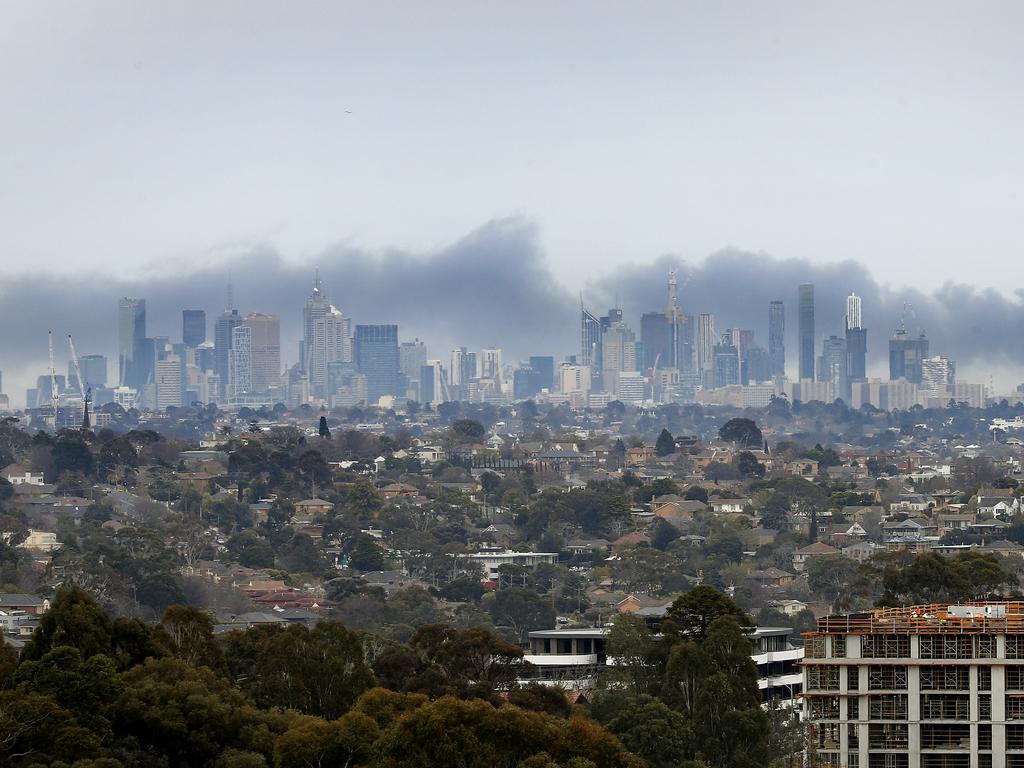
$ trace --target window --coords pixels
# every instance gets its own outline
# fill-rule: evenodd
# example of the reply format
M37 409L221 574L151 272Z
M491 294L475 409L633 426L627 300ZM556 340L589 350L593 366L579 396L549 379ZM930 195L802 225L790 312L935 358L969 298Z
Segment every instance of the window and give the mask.
M869 697L869 716L871 720L903 720L907 718L907 696L903 694L889 694L887 695L873 695Z
M1008 690L1020 690L1024 689L1024 667L1016 666L1007 666L1005 669L1005 688Z
M869 755L869 768L908 768L908 754L904 753L874 753Z
M854 691L859 690L859 667L851 666L847 666L847 690Z
M992 724L980 724L977 726L978 730L978 749L983 750L992 750Z
M922 694L920 707L922 720L934 719L951 720L967 720L969 716L969 694Z
M921 768L970 768L970 754L921 754Z
M1024 696L1017 694L1007 694L1005 698L1005 716L1007 720L1024 720Z
M846 635L832 635L832 656L836 658L845 658L846 654L847 640Z
M976 637L976 646L977 650L976 655L979 658L995 658L997 649L996 638L994 635L981 635Z
M991 690L991 667L984 666L978 668L978 689L984 691Z
M869 724L869 749L908 749L908 728L907 723L901 724Z
M840 768L840 753L817 753L812 758L810 762L811 768Z
M1013 750L1024 750L1024 725L1014 724L1009 724L1005 726L1005 733L1006 749Z
M868 680L868 690L906 690L908 685L907 666L890 666L874 665L869 667Z
M862 646L862 658L910 658L910 648L909 635L864 635L861 640Z
M1024 658L1024 635L1006 635L1006 648L1005 657L1008 659L1019 659Z
M970 725L966 723L962 724L938 724L922 723L920 735L922 749L970 749ZM989 731L989 741L991 741L991 731Z
M813 636L805 639L805 658L816 659L825 658L825 636Z
M811 665L807 667L807 686L808 690L838 690L840 674L838 666L830 665Z
M839 698L834 696L826 696L824 697L814 697L810 699L810 715L812 720L816 720L839 719Z
M920 670L921 679L920 686L922 690L969 690L969 669L965 666L923 666Z
M853 749L859 746L859 726L853 723L847 724L847 744L848 748Z
M945 634L938 634L934 635L921 635L919 639L919 657L923 659L968 659L974 657L974 637L969 635Z
M847 756L847 768L858 768L859 762L859 752L849 752Z
M991 720L991 695L988 694L978 695L979 720L985 721L986 720Z
M853 721L860 720L860 702L859 698L855 696L851 696L846 698L847 704L847 719Z
M840 748L841 730L842 727L840 723L821 723L811 727L811 741L817 749L835 750Z

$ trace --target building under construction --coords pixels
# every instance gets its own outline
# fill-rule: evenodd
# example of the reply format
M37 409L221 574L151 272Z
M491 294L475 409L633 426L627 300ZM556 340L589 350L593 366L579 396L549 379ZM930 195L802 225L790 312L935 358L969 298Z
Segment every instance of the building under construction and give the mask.
M804 682L804 712L810 732L809 765L868 768L1024 768L1024 602L984 602L958 605L934 604L821 617L814 632L805 633Z

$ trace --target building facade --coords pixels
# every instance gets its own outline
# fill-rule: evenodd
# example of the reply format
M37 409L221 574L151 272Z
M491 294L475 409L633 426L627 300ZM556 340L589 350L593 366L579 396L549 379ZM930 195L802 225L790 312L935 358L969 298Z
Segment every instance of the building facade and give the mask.
M956 605L935 604L823 617L805 638L804 681L804 715L810 730L809 765L843 768L1024 768L1024 602L988 602Z
M815 380L815 325L814 302L814 284L801 284L798 289L798 322L799 344L799 380Z

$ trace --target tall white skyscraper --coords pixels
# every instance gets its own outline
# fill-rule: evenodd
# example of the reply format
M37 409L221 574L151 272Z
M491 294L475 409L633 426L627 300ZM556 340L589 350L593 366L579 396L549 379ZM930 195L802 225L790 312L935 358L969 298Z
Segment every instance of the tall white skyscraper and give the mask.
M324 399L329 398L327 364L331 362L350 362L352 358L351 320L330 303L317 274L313 291L305 302L301 367L307 374L312 396Z
M250 391L263 394L279 388L281 376L280 327L280 316L255 313L245 316L242 324L250 329Z
M232 340L230 356L230 376L228 386L229 398L234 399L253 391L252 341L253 337L253 329L249 326L244 324L235 327L232 331Z
M703 374L713 371L714 365L714 348L716 341L713 314L700 314L698 318L697 333L697 361L698 371Z
M860 329L862 326L862 321L861 298L852 292L847 298L846 323L848 329Z

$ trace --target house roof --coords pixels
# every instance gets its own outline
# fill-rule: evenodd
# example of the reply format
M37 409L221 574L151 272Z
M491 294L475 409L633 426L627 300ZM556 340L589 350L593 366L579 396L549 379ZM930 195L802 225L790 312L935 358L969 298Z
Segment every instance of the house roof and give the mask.
M838 554L839 550L829 545L822 542L815 542L800 549L796 550L795 554L806 555L815 555Z

